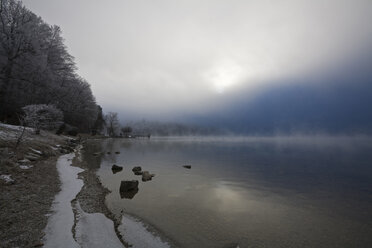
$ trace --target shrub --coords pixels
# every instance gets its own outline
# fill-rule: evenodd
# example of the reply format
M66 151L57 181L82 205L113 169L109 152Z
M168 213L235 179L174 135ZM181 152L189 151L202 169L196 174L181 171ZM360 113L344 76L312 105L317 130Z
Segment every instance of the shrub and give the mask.
M22 108L25 114L24 117L24 121L26 125L35 128L36 134L41 130L39 129L52 130L57 129L63 122L63 115L62 111L58 109L53 105L39 104L35 105L28 105Z

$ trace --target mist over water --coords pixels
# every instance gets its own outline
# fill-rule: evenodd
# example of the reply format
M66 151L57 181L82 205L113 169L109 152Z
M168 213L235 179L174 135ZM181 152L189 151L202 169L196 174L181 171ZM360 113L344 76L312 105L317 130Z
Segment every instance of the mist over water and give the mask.
M372 161L372 143L370 137L280 136L272 137L161 137L141 140L111 139L100 141L93 141L88 145L104 151L97 173L104 186L112 191L106 198L107 205L118 217L122 211L143 220L180 247L228 247L235 244L245 247L367 247L372 244L372 191L372 169L370 165ZM152 181L140 182L139 191L130 199L120 198L119 189L121 180L141 180L130 170L135 166L141 166L143 170L156 174ZM124 166L123 172L112 174L111 167L113 163ZM184 164L192 165L191 169L182 168Z

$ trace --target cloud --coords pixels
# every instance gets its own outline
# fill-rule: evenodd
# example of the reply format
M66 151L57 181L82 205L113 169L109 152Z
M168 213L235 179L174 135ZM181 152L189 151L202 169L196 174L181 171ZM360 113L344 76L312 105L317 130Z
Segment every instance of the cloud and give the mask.
M237 0L173 1L169 0L151 1L75 1L71 0L59 1L25 0L26 5L49 22L57 24L61 26L71 53L76 57L81 74L90 82L99 103L107 110L118 110L123 116L142 117L170 116L180 113L203 113L220 108L226 102L233 100L228 98L244 88L250 94L245 97L254 96L255 92L272 84L288 82L293 78L306 77L332 69L371 48L372 40L372 2L368 0L319 0L311 1L303 0L279 1L259 0L253 1Z

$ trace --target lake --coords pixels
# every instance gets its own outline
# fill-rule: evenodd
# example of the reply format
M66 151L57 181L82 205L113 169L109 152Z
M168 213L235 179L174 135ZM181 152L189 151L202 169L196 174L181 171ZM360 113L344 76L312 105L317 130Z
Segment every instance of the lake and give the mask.
M321 136L307 137L296 136L292 137L153 137L149 139L109 139L88 141L83 152L84 157L90 164L90 169L95 170L103 185L111 191L106 197L106 204L117 217L124 213L137 218L148 224L148 228L178 247L249 247L372 247L372 140L367 137L325 137ZM131 198L121 198L119 189L121 180L139 180L139 191ZM145 170L156 175L151 181L144 182L131 171L134 166L140 166ZM112 164L123 166L123 171L114 174L111 169ZM103 155L95 157L90 154L101 150ZM191 165L191 169L184 168L183 165Z

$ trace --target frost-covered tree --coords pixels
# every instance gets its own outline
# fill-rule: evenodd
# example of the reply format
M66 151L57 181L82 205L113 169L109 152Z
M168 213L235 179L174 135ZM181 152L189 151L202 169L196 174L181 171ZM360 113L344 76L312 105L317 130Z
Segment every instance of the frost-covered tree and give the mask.
M29 105L22 108L24 112L24 116L23 118L26 125L35 128L36 133L40 133L40 129L52 130L58 128L63 122L63 114L61 110L57 109L54 105L39 104L37 105Z
M61 34L61 29L57 26L48 24L29 10L18 0L0 0L0 120L16 124L18 119L16 118L22 111L22 107L31 104L53 104L63 112L66 123L77 127L80 132L90 132L97 118L98 109L89 84L77 74L74 59L68 52Z

